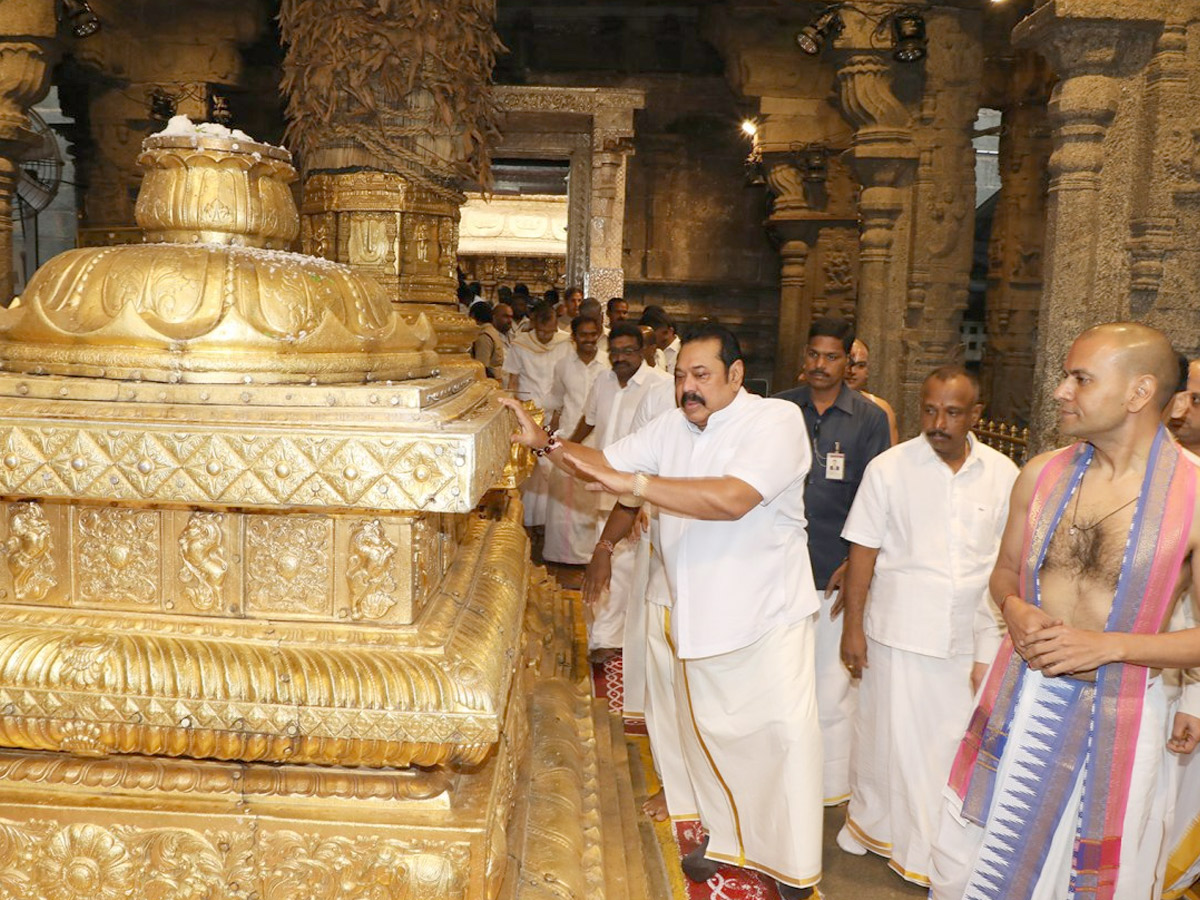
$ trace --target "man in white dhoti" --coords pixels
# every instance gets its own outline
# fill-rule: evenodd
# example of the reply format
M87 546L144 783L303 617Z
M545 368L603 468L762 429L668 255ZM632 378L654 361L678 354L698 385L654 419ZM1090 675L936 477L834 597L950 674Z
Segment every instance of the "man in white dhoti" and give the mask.
M1200 660L1200 629L1164 633L1178 599L1200 573L1192 558L1200 542L1196 471L1160 423L1178 381L1176 356L1164 334L1138 323L1112 323L1087 330L1072 344L1057 391L1060 432L1080 439L1074 446L1039 455L1025 467L1016 483L990 589L1009 630L989 673L951 771L950 790L934 848L931 896L937 900L956 898L1151 900L1161 892L1157 869L1166 818L1160 782L1167 711L1160 669L1194 667Z
M891 445L886 416L881 409L845 384L845 375L855 330L849 322L835 318L820 318L811 325L804 357L805 383L776 395L796 404L803 412L815 463L806 480L805 501L808 518L809 553L818 589L823 589L822 608L816 627L817 694L824 749L824 802L830 806L847 801L850 793L850 758L858 685L840 660L841 622L834 613L849 547L840 534L868 463Z
M889 859L891 867L907 880L928 887L932 844L951 765L971 710L973 664L982 657L985 670L999 642L995 618L986 608L980 619L990 627L979 639L990 650L978 655L974 628L979 604L988 605L987 586L1007 516L1009 494L1019 471L1012 461L970 435L982 412L977 380L961 367L942 367L923 383L920 405L921 435L882 453L869 464L841 536L850 542L849 564L842 593L844 611L841 657L853 677L861 677L850 771L851 795L838 845L859 855L869 850Z
M545 560L567 564L581 565L590 561L596 538L597 494L589 491L576 479L555 467L548 472L549 496L545 537L542 555ZM595 379L608 367L607 358L598 354L597 345L602 331L594 319L581 314L571 322L574 351L563 356L555 365L553 386L548 409L551 430L572 434L583 420L585 404Z
M638 540L634 577L627 611L622 666L624 716L645 717L652 756L662 787L643 804L643 811L657 821L673 818L696 818L697 806L683 760L674 695L673 656L664 626L672 603L663 563L660 519L657 509L650 505L634 508L618 503L609 515L598 546L584 575L584 601L594 604L608 587L611 576L611 557L605 547L614 546L626 539ZM631 431L636 431L675 406L674 380L664 380L655 384L647 393L636 412ZM637 532L639 512L649 525L649 540Z
M637 327L627 323L618 323L610 332L608 350L611 368L597 376L588 397L583 420L569 438L578 444L595 433L595 446L602 449L626 436L631 431L634 416L642 400L655 383L666 380L667 376L645 365L642 359L642 336ZM602 542L596 545L598 549L611 555L612 576L609 589L593 606L593 618L589 628L589 650L597 660L610 655L623 646L627 608L632 587L637 551L635 541L624 541L614 547ZM605 522L616 501L613 495L601 494L598 503L598 516L593 525L595 540L600 541Z
M712 876L718 863L746 866L774 877L785 900L810 896L820 876L822 825L819 734L813 678L813 617L819 605L807 556L803 486L811 458L802 415L793 405L756 397L743 390L744 366L736 337L722 326L707 323L692 332L680 351L675 380L678 407L602 451L551 439L513 401L503 401L517 414L521 430L513 438L594 480L607 491L654 504L660 511L665 572L673 601L667 631L677 660L675 682L684 756L708 839L684 861L684 872L694 880Z
M560 358L571 350L570 337L557 329L557 314L553 305L542 303L532 309L529 317L533 324L532 330L518 334L506 352L502 369L508 376L508 389L521 400L530 400L545 411L548 406L553 385L554 368ZM522 488L522 498L524 505L524 525L539 529L545 525L548 505L548 475L551 467L544 461L539 461L532 475Z

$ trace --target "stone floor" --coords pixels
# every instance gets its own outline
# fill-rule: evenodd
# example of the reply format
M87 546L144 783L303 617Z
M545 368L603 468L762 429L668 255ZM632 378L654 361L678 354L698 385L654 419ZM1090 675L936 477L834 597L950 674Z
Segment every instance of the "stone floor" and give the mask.
M836 846L835 837L844 819L844 807L826 809L825 818L823 876L820 886L821 896L827 900L897 900L927 896L927 889L908 883L888 868L887 861L871 854L859 858L843 852Z

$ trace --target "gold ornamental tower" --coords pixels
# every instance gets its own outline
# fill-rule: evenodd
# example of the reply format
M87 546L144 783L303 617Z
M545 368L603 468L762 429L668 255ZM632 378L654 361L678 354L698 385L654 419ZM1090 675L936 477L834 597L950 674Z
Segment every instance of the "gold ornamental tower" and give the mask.
M0 312L0 769L0 897L57 900L399 900L403 898L616 897L601 863L620 837L605 839L591 712L574 686L571 612L553 583L531 567L513 484L522 463L510 450L511 419L475 365L438 354L434 329L423 315L406 322L377 282L341 264L285 251L299 229L288 152L238 136L200 131L147 138L137 216L146 244L72 250L43 265L16 306Z

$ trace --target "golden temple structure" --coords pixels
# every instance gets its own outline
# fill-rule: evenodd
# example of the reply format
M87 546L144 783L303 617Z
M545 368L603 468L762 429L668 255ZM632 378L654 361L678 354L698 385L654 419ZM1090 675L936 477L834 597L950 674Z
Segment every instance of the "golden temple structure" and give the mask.
M531 566L514 487L528 462L510 452L511 419L469 358L435 350L438 337L427 313L395 305L378 281L350 266L285 250L300 231L289 153L221 129L147 138L140 162L147 172L135 209L146 243L70 250L44 265L16 304L0 314L0 597L6 624L0 637L0 897L57 900L245 900L635 896L606 885L602 857L626 855L597 794L600 773L590 701L575 687L574 614L555 584Z

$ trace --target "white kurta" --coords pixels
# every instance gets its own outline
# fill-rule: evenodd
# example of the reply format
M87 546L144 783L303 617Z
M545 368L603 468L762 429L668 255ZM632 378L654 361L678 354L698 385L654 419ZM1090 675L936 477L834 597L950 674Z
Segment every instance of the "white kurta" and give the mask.
M862 675L850 768L851 795L847 811L847 831L864 847L890 859L892 868L912 882L928 886L931 848L943 804L942 793L972 708L970 676L975 656L975 626L1007 518L1009 495L1019 470L1007 457L971 438L968 455L956 473L943 463L922 435L877 455L868 465L842 534L848 542L879 550L867 603L868 665Z
M622 388L616 374L608 369L595 379L585 407L585 420L595 428L596 446L602 449L628 435L633 429L633 421L641 402L655 385L666 383L667 376L642 363ZM639 542L627 539L619 542L612 553L610 586L593 607L593 618L589 632L589 649L623 647L625 642L626 614L634 588ZM617 499L611 494L600 494L594 528L593 543L600 537L609 514Z
M660 512L666 580L673 601L668 631L676 661L674 685L684 762L710 842L708 857L753 868L797 887L814 884L820 878L821 828L820 738L813 681L813 616L818 606L807 549L802 487L812 457L801 411L792 403L756 397L742 391L729 406L712 414L703 430L691 424L680 410L670 410L605 451L609 463L619 470L682 478L735 476L755 488L764 501L735 522L697 520Z
M648 584L652 568L661 569L661 555L652 553L652 542L658 534L658 513L653 507L647 506L645 510L651 521L650 532L641 534L636 542L634 564L626 610L622 668L625 715L635 717L644 716L647 708L647 682L646 665L648 617L645 607ZM675 388L673 379L653 380L638 406L631 425L631 431L636 431L664 412L675 406Z
M517 399L531 400L544 411L547 407L552 390L554 366L562 356L569 352L572 346L568 335L557 332L548 344L542 344L532 330L517 335L505 355L503 372L518 376ZM521 488L522 500L524 504L524 524L528 527L545 525L548 504L549 474L554 465L545 459L538 459L533 473Z
M586 564L591 558L596 539L597 494L587 490L584 482L557 468L551 468L549 475L545 539L542 556L545 560L568 564ZM554 381L547 413L559 412L559 434L570 437L583 417L585 403L595 378L609 367L605 359L599 354L589 363L585 363L576 352L570 352L559 359L554 368ZM590 437L584 443L592 447L597 445Z

